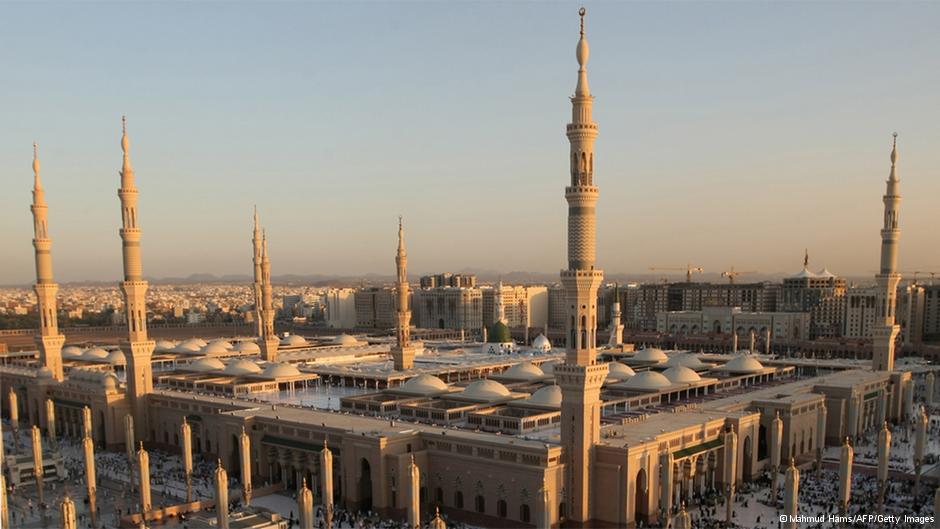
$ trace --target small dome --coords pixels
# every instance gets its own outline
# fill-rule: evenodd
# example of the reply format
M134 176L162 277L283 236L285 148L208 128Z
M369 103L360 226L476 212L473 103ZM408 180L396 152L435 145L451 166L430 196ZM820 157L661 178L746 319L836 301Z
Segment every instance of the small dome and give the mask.
M88 360L107 360L109 356L109 352L100 347L95 347L87 349L82 355L82 358Z
M186 366L184 369L201 372L220 371L225 369L225 365L217 358L203 358Z
M209 342L208 346L220 346L228 350L233 349L233 345L226 340L222 339L216 339Z
M212 342L207 345L200 350L200 353L208 356L212 356L223 355L227 354L231 351L231 347L227 348L222 344L217 342Z
M158 340L155 345L155 352L169 352L173 350L176 346L174 342L166 340Z
M117 377L114 373L109 372L105 375L101 381L102 386L109 391L115 390L119 385L119 381Z
M293 365L285 363L271 363L266 366L262 372L261 375L265 377L274 379L278 378L298 376L302 373Z
M289 335L281 339L280 345L285 346L303 346L308 345L308 341L303 337L299 335Z
M61 352L63 358L80 358L82 355L82 349L74 345L70 345L63 348Z
M533 340L531 348L536 350L543 351L548 351L552 349L552 345L549 339L543 334L540 334Z
M487 379L482 379L473 382L466 387L460 395L463 397L478 400L493 400L508 397L512 394L502 383Z
M427 374L421 374L408 380L397 389L400 391L406 393L418 395L426 395L440 393L447 391L448 387L441 379L435 376Z
M644 371L637 374L626 381L621 387L627 389L643 391L656 391L673 385L664 375L654 371Z
M710 366L703 363L697 355L692 353L678 353L670 356L668 360L664 365L669 367L680 366L684 366L696 371L706 369Z
M354 337L344 333L337 336L332 340L332 344L347 347L355 346L359 345L359 341Z
M200 345L200 340L195 339L191 339L182 342L178 344L173 348L173 352L186 354L190 354L199 353L205 344Z
M239 341L234 346L234 350L238 352L249 354L260 354L261 350L257 343L250 341Z
M685 366L674 366L664 371L663 375L668 379L674 383L692 383L700 381L701 377L693 370Z
M509 329L506 324L500 321L496 321L490 328L487 335L487 343L508 343L512 342L511 334Z
M107 361L112 365L126 365L126 361L125 354L120 350L115 350L108 354Z
M764 367L752 354L739 354L734 358L723 366L723 369L729 372L743 374L758 372L764 369Z
M542 378L546 375L541 369L530 362L526 361L512 366L500 375L505 378L516 380L524 380L528 381Z
M667 361L668 359L667 355L661 349L653 347L641 349L633 355L632 360L637 361L659 363Z
M184 341L178 345L194 345L199 348L206 346L207 342L199 338L191 338Z
M541 388L524 401L527 404L558 408L561 406L562 398L562 394L560 386L554 385L549 385Z
M53 373L50 368L44 367L40 367L37 372L37 378L42 379L49 379L53 378Z
M223 373L227 375L235 376L239 376L251 374L256 374L261 372L261 368L255 363L246 359L239 359L225 366Z
M634 370L628 366L616 361L608 363L608 378L623 380L632 377L636 374Z

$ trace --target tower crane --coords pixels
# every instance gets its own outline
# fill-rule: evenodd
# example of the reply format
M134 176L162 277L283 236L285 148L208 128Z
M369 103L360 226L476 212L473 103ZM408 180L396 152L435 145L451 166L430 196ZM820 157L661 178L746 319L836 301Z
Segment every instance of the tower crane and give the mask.
M652 267L648 267L650 271L686 271L686 281L691 283L693 273L703 273L704 271L702 267L697 267L688 262L687 267L683 268Z
M721 273L721 277L727 277L729 280L729 284L734 284L736 276L757 273L754 271L736 271L732 265L730 269Z

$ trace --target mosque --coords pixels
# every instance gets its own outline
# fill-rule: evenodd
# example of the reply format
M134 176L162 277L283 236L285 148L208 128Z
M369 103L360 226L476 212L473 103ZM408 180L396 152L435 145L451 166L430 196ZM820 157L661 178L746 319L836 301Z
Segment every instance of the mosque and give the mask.
M123 155L120 184L124 276L120 286L125 299L128 335L118 348L68 346L58 327L49 231L38 154L34 154L33 218L40 326L35 357L0 365L4 408L16 428L22 423L87 441L86 449L126 450L141 480L140 520L151 521L167 515L149 503L147 447L178 453L190 466L194 456L218 463L219 483L235 477L246 505L260 488L297 492L302 516L314 505L373 510L416 526L436 512L483 527L663 526L695 500L695 494L710 489L732 499L737 486L788 459L804 465L820 460L823 449L914 414L913 372L894 367L899 204L898 153L895 140L886 194L879 280L879 322L872 365L792 363L748 348L722 355L632 347L623 343L618 304L614 303L611 328L598 347L597 292L604 275L595 260L595 208L600 192L594 180L594 143L598 134L587 72L589 53L582 8L576 55L578 70L568 134L571 179L563 192L568 204L568 264L560 273L567 305L564 347L555 347L544 334L521 346L510 338L502 310L483 343L473 347L415 342L411 338L404 224L399 220L397 253L397 331L394 344L344 334L328 341L275 335L268 242L255 213L252 239L257 336L251 339L169 342L149 339L135 180L126 125L120 138ZM264 400L263 395L302 391L324 383L357 390L337 397L333 407ZM255 511L231 513L202 513L198 526L211 526L230 517L265 516ZM6 471L29 473L29 457L14 456ZM228 500L228 490L217 490L220 506ZM49 473L55 473L55 455L48 453Z

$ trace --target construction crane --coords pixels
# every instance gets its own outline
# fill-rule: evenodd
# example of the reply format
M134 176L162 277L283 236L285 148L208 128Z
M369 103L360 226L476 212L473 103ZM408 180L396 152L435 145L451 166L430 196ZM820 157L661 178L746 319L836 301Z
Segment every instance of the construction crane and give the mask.
M677 268L655 267L649 267L650 271L686 271L686 282L692 283L692 273L703 273L704 271L702 267L697 267L689 263L688 263L686 268Z
M757 273L754 271L736 271L732 265L730 269L721 273L721 277L727 277L729 280L729 284L734 284L736 276Z

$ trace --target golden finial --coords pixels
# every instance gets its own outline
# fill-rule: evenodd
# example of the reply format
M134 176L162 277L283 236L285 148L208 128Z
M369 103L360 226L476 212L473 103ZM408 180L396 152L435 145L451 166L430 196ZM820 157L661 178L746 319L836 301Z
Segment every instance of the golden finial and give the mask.
M35 184L37 188L40 186L39 181L39 175L40 165L38 157L38 145L35 140L33 143L34 156L32 166L34 173L35 180Z
M586 10L583 6L579 9L580 23L580 35L583 36L584 34L584 18L586 14Z
M127 152L128 154L129 148L129 142L127 137L126 128L126 116L122 115L122 133L121 144L122 150L126 156Z
M897 145L897 141L898 133L894 131L893 136L893 140L892 151L890 157L892 165L893 166L895 165L898 159Z

